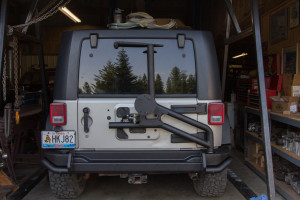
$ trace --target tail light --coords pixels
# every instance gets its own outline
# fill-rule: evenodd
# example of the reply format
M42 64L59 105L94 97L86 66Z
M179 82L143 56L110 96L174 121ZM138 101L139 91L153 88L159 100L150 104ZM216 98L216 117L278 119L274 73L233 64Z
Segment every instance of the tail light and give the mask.
M66 114L66 104L64 103L51 103L50 106L50 123L53 125L65 125L67 121Z
M224 108L224 104L222 103L211 103L209 104L208 121L210 125L222 125L224 122L224 112L225 114Z

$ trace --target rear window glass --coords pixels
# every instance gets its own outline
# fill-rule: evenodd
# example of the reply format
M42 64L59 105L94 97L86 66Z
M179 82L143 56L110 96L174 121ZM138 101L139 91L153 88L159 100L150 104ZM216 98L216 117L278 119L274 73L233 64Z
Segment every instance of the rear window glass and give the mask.
M155 71L155 90L156 94L196 94L196 88L195 63L193 44L191 40L186 40L185 48L178 48L177 39L99 39L97 48L90 48L90 40L83 40L80 59L79 86L79 94L137 94L148 93L147 58L147 47L121 47L117 49L114 48L114 42L119 41L137 42L157 44L162 44L164 47L155 47L154 63Z

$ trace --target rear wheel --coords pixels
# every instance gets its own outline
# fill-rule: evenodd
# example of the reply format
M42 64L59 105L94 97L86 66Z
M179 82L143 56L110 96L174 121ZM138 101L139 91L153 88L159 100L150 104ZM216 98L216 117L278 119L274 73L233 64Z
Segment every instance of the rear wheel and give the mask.
M227 184L227 169L224 169L224 170L218 173L206 174L199 174L196 180L193 180L194 188L197 193L198 194L203 197L214 197L221 196L225 192Z
M65 199L69 199L76 198L83 192L85 185L86 181L83 176L84 175L78 174L57 173L50 171L49 172L49 178L50 188L57 198Z

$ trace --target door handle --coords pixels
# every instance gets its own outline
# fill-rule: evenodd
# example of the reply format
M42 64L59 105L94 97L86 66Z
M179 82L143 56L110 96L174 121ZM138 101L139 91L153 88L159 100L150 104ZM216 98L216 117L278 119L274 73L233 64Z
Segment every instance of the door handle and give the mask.
M89 119L89 115L90 109L87 107L86 106L83 110L84 114L84 132L87 133L89 132L89 124L88 123Z

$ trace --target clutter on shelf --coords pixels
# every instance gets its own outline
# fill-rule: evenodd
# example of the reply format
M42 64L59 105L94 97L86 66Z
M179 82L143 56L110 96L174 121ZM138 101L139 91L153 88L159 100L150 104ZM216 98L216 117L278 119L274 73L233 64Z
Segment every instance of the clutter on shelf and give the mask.
M299 168L286 160L278 156L274 155L273 157L274 169L274 175L277 180L284 182L292 187L295 192L300 195L300 173Z
M172 29L172 28L177 26L178 22L179 22L180 26L184 24L178 20L169 19L168 21L163 24L160 23L165 20L160 19L156 19L147 13L143 12L130 13L130 14L126 16L126 22L123 22L122 17L122 10L118 8L118 9L115 10L114 15L114 23L108 24L109 29L128 29L140 27L142 28L155 29Z

